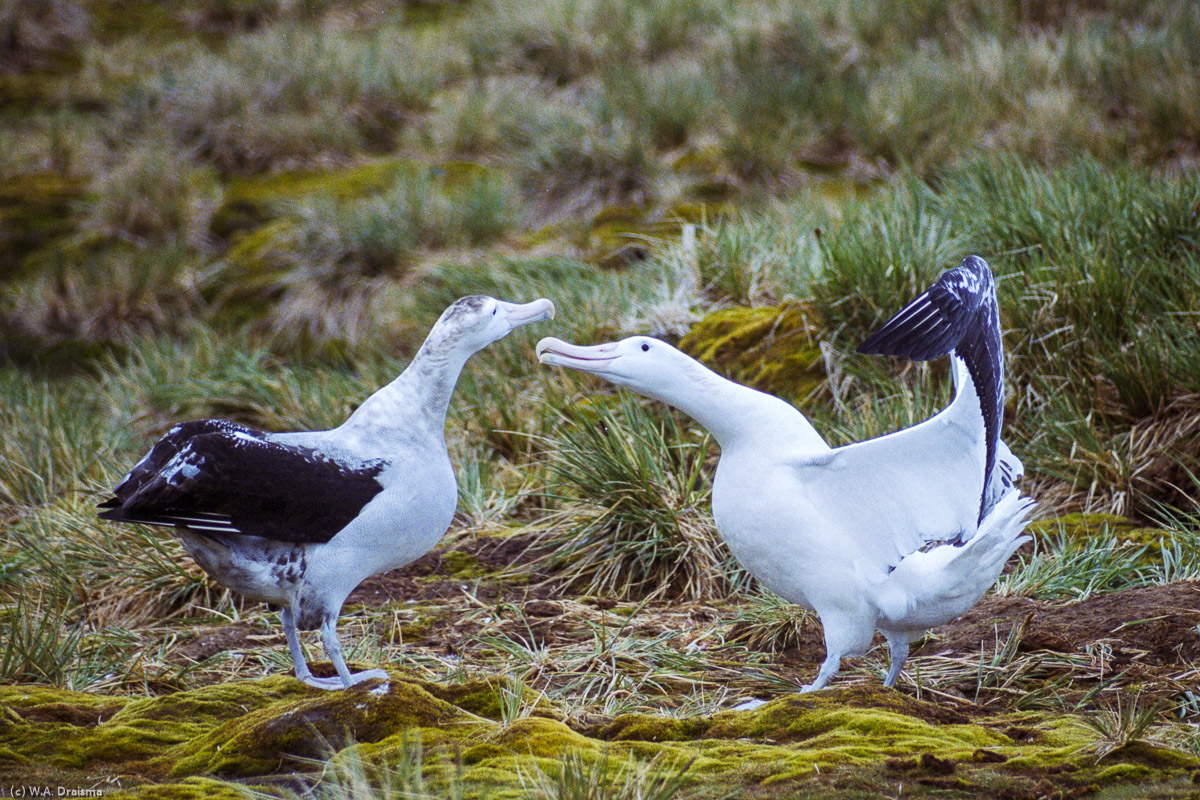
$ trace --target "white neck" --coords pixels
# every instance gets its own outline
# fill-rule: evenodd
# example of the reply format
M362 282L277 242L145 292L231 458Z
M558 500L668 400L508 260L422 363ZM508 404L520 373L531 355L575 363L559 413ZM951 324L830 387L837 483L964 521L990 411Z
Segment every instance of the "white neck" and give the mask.
M443 441L445 420L450 400L460 374L472 352L438 335L435 329L427 338L409 365L400 376L373 394L339 428L346 433L368 430L380 432L396 428L407 428L410 434L426 430Z
M828 446L803 414L781 399L726 379L691 358L682 368L681 378L667 389L639 390L676 408L694 419L710 432L724 451L740 445L779 444L781 440L799 450L829 450Z

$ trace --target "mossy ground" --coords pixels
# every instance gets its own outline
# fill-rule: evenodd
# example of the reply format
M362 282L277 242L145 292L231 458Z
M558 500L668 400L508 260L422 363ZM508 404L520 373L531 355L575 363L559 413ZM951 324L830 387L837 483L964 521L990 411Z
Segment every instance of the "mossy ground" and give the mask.
M683 797L737 796L782 797L838 787L884 792L915 784L938 796L966 796L976 793L1034 797L1048 785L1065 797L1122 786L1142 786L1146 797L1181 797L1200 759L1142 742L1103 755L1096 734L1071 715L1039 713L997 714L959 705L954 711L879 687L840 687L817 695L781 697L751 712L727 711L684 719L645 714L623 715L602 724L571 725L540 715L508 722L471 712L465 705L487 710L479 695L490 690L484 683L432 684L393 669L386 691L374 682L336 693L311 689L286 676L235 682L146 699L102 700L93 695L30 686L0 689L0 778L39 780L70 788L88 788L102 780L121 797L187 797L219 790L230 796L249 784L270 787L290 772L314 779L319 759L354 749L364 761L382 760L419 737L427 769L438 774L448 757L459 762L467 797L524 797L521 777L573 751L593 759L602 753L672 769L691 761Z
M1075 2L588 0L561 3L236 0L37 0L0 23L0 200L0 672L0 790L13 783L98 787L144 797L240 797L245 786L305 789L323 772L404 763L419 739L430 781L460 783L467 797L529 797L537 770L555 772L565 751L672 770L689 763L684 797L1189 797L1200 740L1200 505L1200 372L1194 344L1200 281L1196 244L1200 12L1194 4ZM1010 374L1005 432L1044 516L992 596L918 642L896 692L880 689L885 649L848 660L829 693L796 697L824 656L819 623L730 572L700 569L689 600L663 585L577 591L526 552L583 518L549 479L571 413L619 408L600 382L539 367L531 349L540 334L589 344L636 333L666 336L722 373L798 403L833 445L879 435L930 416L948 397L945 369L853 356L868 331L970 251L996 269ZM458 385L446 433L463 500L449 539L423 560L363 584L345 608L339 627L351 662L393 670L389 691L316 692L296 683L276 616L209 583L168 534L98 522L92 501L178 419L222 415L273 430L328 428L399 371L448 302L480 292L519 302L546 295L560 308L552 327L520 331L474 357ZM643 462L671 474L645 482L644 500L678 489L678 506L633 503L627 544L656 538L649 576L692 561L644 513L679 515L722 562L704 498L715 455L691 424L647 403L643 422L672 432ZM606 440L616 443L636 401L605 420ZM774 701L751 714L727 710L750 695ZM640 477L614 461L614 487Z

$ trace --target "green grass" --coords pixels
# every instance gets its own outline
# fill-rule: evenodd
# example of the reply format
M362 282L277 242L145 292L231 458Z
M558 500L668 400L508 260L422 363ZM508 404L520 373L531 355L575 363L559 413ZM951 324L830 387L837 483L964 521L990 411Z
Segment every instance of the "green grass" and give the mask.
M1054 170L1038 169L1013 157L980 159L942 172L932 182L904 179L889 193L844 203L841 218L830 221L826 210L804 201L775 211L784 243L771 241L760 219L718 225L711 242L698 248L695 269L717 301L760 303L791 294L807 300L825 326L840 374L829 385L837 401L832 418L818 406L812 412L841 442L873 435L929 415L943 403L941 369L881 369L883 361L848 355L872 328L894 313L898 298L910 298L968 252L985 256L997 273L1009 363L1012 419L1006 438L1016 443L1035 476L1052 476L1066 506L1153 517L1164 502L1190 512L1185 492L1148 484L1136 466L1161 457L1160 473L1177 461L1183 468L1195 464L1193 398L1200 386L1189 342L1200 297L1200 259L1194 225L1200 185L1192 174L1169 178L1080 158ZM837 428L883 411L887 423L838 434ZM665 258L679 285L693 279L686 260ZM1172 479L1188 487L1184 473Z
M909 426L943 407L952 391L944 364L916 365L853 353L862 338L969 252L986 257L997 274L1009 373L1004 436L1028 470L1024 485L1046 517L1107 510L1160 533L1128 541L1114 526L1084 538L1046 522L1034 551L1017 556L996 590L1055 603L1200 577L1200 365L1195 346L1200 304L1200 50L1200 9L1172 2L1019 3L1006 0L789 3L661 0L424 3L397 8L337 2L38 3L0 3L0 99L0 682L46 682L104 693L157 694L290 668L275 616L207 580L168 532L99 522L92 506L175 420L217 415L273 430L330 428L404 368L435 318L459 296L484 293L515 302L552 298L557 319L498 341L467 364L451 406L445 435L460 484L460 509L441 554L474 558L476 549L522 535L536 563L404 578L413 602L349 608L342 624L353 658L398 664L433 681L507 675L500 712L506 726L538 718L530 697L543 692L577 727L627 712L667 713L682 724L746 696L792 691L812 671L814 622L792 606L754 593L713 530L708 495L716 449L683 418L576 373L539 366L532 347L543 334L589 344L644 332L676 342L712 311L790 304L809 326L817 365L792 394L832 445ZM1146 676L1104 673L1104 641L1074 653L1021 652L1018 634L965 653L915 655L902 690L945 705L974 700L1001 711L1098 709L1137 680L1147 699L1098 718L1101 749L1152 738L1166 723L1146 708L1171 708L1195 723L1194 664ZM317 796L456 796L454 754L409 743L379 762L330 764ZM526 776L525 793L543 797L665 796L674 768L566 756ZM199 637L235 624L252 635L227 651L182 657ZM845 669L844 680L877 682L887 661L879 648Z
M531 790L530 796L545 800L672 800L684 786L684 778L693 762L687 762L673 774L669 772L658 773L659 761L666 760L658 757L646 764L639 764L631 757L627 763L613 765L607 749L598 758L588 759L577 751L566 751L560 758L558 764L548 770L541 769L525 782Z
M706 473L709 439L687 434L674 414L659 414L624 394L615 405L598 399L570 409L556 438L548 445L551 452L549 497L565 504L545 522L553 530L546 543L552 552L544 566L584 593L630 599L666 594L688 598L723 596L739 583L737 572L720 542L708 513L710 486Z
M61 598L43 597L29 598L23 592L17 594L13 602L6 604L0 623L4 644L0 650L0 679L8 683L26 683L61 684L77 662L80 639L83 632L78 623L70 620L66 614L67 604Z
M375 759L365 756L361 747L339 748L329 745L328 759L311 759L313 766L321 769L321 773L312 786L301 792L288 789L275 792L245 789L245 796L257 798L288 798L311 797L329 800L460 800L465 795L460 761L456 771L444 769L440 759L434 764L427 764L430 755L442 755L434 748L425 748L419 732L411 736L405 734L397 747L393 749L388 760Z

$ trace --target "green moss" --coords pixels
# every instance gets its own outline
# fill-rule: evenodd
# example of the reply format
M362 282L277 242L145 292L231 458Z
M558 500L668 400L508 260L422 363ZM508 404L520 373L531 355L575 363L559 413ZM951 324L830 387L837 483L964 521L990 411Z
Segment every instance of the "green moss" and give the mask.
M206 773L236 775L251 775L274 771L295 764L295 757L317 757L333 742L376 742L412 726L443 726L461 722L470 724L479 720L460 709L433 696L418 684L392 677L387 693L378 694L374 681L342 691L307 690L308 697L294 701L282 701L241 716L167 753L161 760L174 776Z
M131 35L160 42L175 39L186 33L188 29L177 16L177 4L165 4L147 0L133 0L117 4L100 2L90 2L89 7L95 22L95 35L103 42L112 43Z
M466 186L472 181L495 173L489 168L473 162L455 161L442 163L431 168L425 163L392 158L378 160L352 167L329 170L296 170L233 179L226 188L225 202L213 220L214 231L223 236L256 228L268 222L280 205L320 195L339 201L368 197L389 190L406 171L428 175L449 189Z
M1143 765L1122 763L1110 766L1101 771L1094 779L1098 783L1103 784L1131 782L1138 783L1150 779L1153 770Z
M246 800L248 794L245 788L207 777L189 777L177 783L149 785L111 794L106 793L105 797L121 800L210 800Z
M654 716L643 714L627 714L619 717L610 723L588 731L590 736L610 741L628 741L661 742L693 740L702 736L712 723L706 719L684 719Z
M462 756L464 765L473 765L491 759L507 758L511 755L511 751L500 745L493 743L483 743L472 746L462 752Z
M213 220L214 230L220 235L226 236L236 231L254 228L268 221L274 208L282 203L292 202L316 195L323 195L339 200L368 196L382 191L392 184L405 166L401 160L387 159L355 167L324 171L298 170L234 179L226 188L225 203Z
M680 203L670 207L613 205L601 209L581 231L576 244L588 254L589 260L606 267L619 267L629 262L642 259L648 255L650 242L674 239L679 236L685 223L697 223L717 215L717 207L700 202ZM562 235L562 230L555 230L555 235Z
M1047 780L1059 788L1095 783L1118 789L1152 781L1178 781L1200 764L1193 756L1138 742L1109 753L1097 765L1095 733L1073 716L1031 713L968 717L952 709L875 686L839 687L826 692L782 697L754 710L683 719L635 713L583 728L532 715L505 726L499 721L503 677L449 684L408 679L394 673L385 694L372 684L325 693L283 676L212 686L155 698L114 699L36 687L0 688L0 776L18 776L33 768L69 786L97 773L131 775L158 782L124 792L126 797L220 797L232 787L218 777L252 778L315 768L311 759L333 758L349 767L400 763L419 739L427 776L461 776L464 798L520 796L521 776L549 770L569 751L591 761L607 751L614 762L658 763L657 771L673 770L690 761L693 780L739 791L802 794L830 779L853 782L869 797L901 783L970 791L983 786L994 792ZM1004 733L1015 728L1031 732L1014 739Z
M1160 563L1163 548L1171 545L1177 533L1164 529L1140 526L1135 522L1119 516L1100 513L1074 513L1033 522L1029 526L1029 531L1037 538L1065 537L1069 541L1082 546L1110 536L1115 537L1118 546L1134 548L1146 547L1146 551L1140 562L1147 565Z
M197 724L210 729L214 724L242 716L249 712L287 701L310 696L310 690L294 678L276 675L257 681L241 681L207 686L196 690L136 700L128 703L113 717L113 723L134 724L143 721L169 720L181 724Z
M820 387L825 378L824 363L818 343L822 330L816 311L804 304L791 301L777 306L752 308L738 307L712 312L694 326L680 342L681 349L738 381L797 402L802 401Z
M490 573L488 569L481 565L478 559L471 554L459 551L450 551L442 555L440 565L441 569L447 573L450 577L461 580L468 580L482 577Z
M453 684L441 684L430 682L417 682L434 696L473 714L493 720L500 720L502 716L502 692L518 689L522 692L521 704L531 715L552 718L562 717L561 713L553 703L543 695L506 677L495 677L482 680L475 680Z
M289 240L296 229L296 222L287 219L273 220L252 230L236 234L224 258L224 272L228 280L223 281L223 297L226 302L243 303L254 300L279 283L285 270L273 254L280 244Z
M1108 754L1104 760L1117 759L1124 762L1141 764L1154 769L1179 770L1191 770L1200 767L1200 758L1175 750L1155 745L1142 741L1133 741Z
M19 711L25 709L45 709L49 707L71 706L111 714L123 707L129 701L125 698L116 698L93 694L76 692L50 687L31 685L0 686L0 708L9 708Z
M554 758L568 750L595 751L600 745L594 740L589 739L567 727L564 723L555 720L537 717L528 717L515 722L499 733L494 742L509 749L518 754Z

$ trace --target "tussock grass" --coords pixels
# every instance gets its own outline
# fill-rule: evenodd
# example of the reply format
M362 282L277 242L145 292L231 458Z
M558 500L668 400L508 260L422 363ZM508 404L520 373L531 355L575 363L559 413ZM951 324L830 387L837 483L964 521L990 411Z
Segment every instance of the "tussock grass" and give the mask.
M6 433L0 440L0 519L11 523L27 510L47 505L64 496L78 492L81 485L105 473L105 464L120 447L121 441L101 418L102 406L82 382L49 382L9 369L0 369L0 425Z
M1080 542L1062 533L1048 539L1039 539L1039 551L1027 559L1023 559L1016 569L1000 578L995 588L996 593L1059 599L1083 599L1097 593L1151 583L1149 571L1144 562L1148 546L1122 546L1114 535L1093 541Z
M445 46L437 37L386 27L362 37L346 31L314 29L286 23L260 31L231 37L226 51L218 56L205 50L144 80L137 104L128 106L128 125L161 124L183 143L192 146L223 171L255 171L324 154L349 155L363 148L377 149L392 143L398 118L429 103L433 92L464 68L462 51Z
M703 231L692 266L676 255L659 258L677 286L703 286L705 293L692 295L701 309L727 302L768 302L790 293L809 301L826 328L834 415L818 407L813 412L836 440L879 434L929 415L942 404L943 371L849 355L860 340L937 275L972 251L988 258L997 272L1008 354L1012 418L1005 437L1018 447L1035 481L1051 477L1055 486L1042 485L1059 506L1153 518L1163 503L1190 511L1191 485L1182 469L1195 470L1193 425L1198 362L1191 356L1200 281L1194 233L1200 186L1193 175L1170 177L1127 168L1111 169L1085 158L1055 170L1042 170L1012 157L980 160L941 173L932 183L909 177L883 196L844 203L840 220L804 202L776 209L783 230L795 237L791 244L774 244L763 221L728 221ZM883 410L886 424L858 424L877 407ZM839 433L849 419L859 431Z
M382 10L333 2L238 1L146 8L135 30L110 9L62 2L0 4L0 30L23 46L0 65L0 235L9 238L0 290L0 356L17 364L0 370L0 678L145 694L289 668L275 619L220 590L193 565L168 531L98 523L92 505L174 420L218 415L274 430L329 428L401 370L434 319L454 298L480 292L519 302L550 296L560 311L552 326L521 330L475 357L462 375L446 431L463 499L452 542L516 531L554 549L531 569L554 582L565 620L512 614L527 587L505 576L454 583L450 595L389 608L355 607L343 618L348 652L441 679L504 671L553 698L575 720L636 710L688 715L713 712L739 691L794 691L797 676L762 652L801 642L803 617L774 599L721 600L745 585L712 529L707 492L713 457L704 437L664 409L614 397L584 376L539 367L531 349L542 334L588 343L647 331L673 340L711 309L801 299L819 328L828 377L804 407L832 444L872 437L928 417L950 397L945 368L854 356L856 343L940 271L975 251L997 270L1010 370L1005 437L1027 464L1026 487L1048 513L1104 509L1168 528L1161 549L1049 535L1000 582L1000 591L1060 599L1197 577L1200 369L1194 346L1200 295L1195 142L1200 138L1200 10L1169 2L1088 4L926 0L812 4L602 0ZM1115 674L1108 642L1073 653L1021 652L1017 634L971 655L916 656L904 676L918 693L949 704L973 697L993 708L1075 710L1105 702L1140 677ZM455 793L449 756L407 748L391 777L363 769L323 783L327 797ZM645 244L646 261L602 268L577 261L596 232L661 235L676 217L696 223L681 240ZM531 779L532 792L626 792L623 767L562 763ZM192 631L237 622L263 628L236 650L194 662L176 656ZM1151 687L1187 702L1197 671L1187 663ZM420 645L379 636L400 620L434 632ZM844 679L876 684L885 661L877 650ZM375 166L402 165L393 185L360 187ZM650 606L596 610L618 597L656 598ZM527 712L515 690L506 695L505 722ZM446 589L444 576L419 577L418 592Z
M74 0L4 0L0 5L0 39L6 44L0 55L0 73L22 71L46 66L67 48L83 40L89 33L92 16L85 3Z
M134 411L135 432L142 440L128 455L136 457L177 420L220 416L270 430L319 430L339 425L366 397L398 375L408 361L384 350L360 350L351 367L344 361L333 365L286 362L273 353L269 343L247 334L227 336L211 328L196 326L187 340L151 337L136 340L127 359L110 362L101 381L103 396L119 399Z
M25 517L8 531L7 544L20 550L31 565L27 579L30 586L64 584L70 592L73 607L80 609L96 626L115 624L130 628L160 618L202 613L202 609L227 606L234 596L214 583L194 564L168 530L138 526L113 526L96 519L94 506L99 493L63 502ZM72 565L69 572L63 569L64 564Z
M66 613L67 605L62 599L42 594L34 597L20 591L0 612L0 632L4 643L0 648L0 680L7 682L27 682L62 685L75 664L82 630L78 623L72 622Z
M653 597L666 592L686 599L725 595L739 582L738 573L716 532L708 512L710 487L705 472L709 446L707 436L696 439L686 435L673 413L655 414L646 406L622 394L615 407L601 400L571 409L552 447L550 498L561 499L565 504L547 520L552 531L544 543L551 550L544 566L584 593L626 599Z
M737 671L726 664L713 664L697 653L682 652L672 643L680 633L674 629L646 636L635 629L633 617L617 621L581 613L582 635L569 642L550 642L536 633L528 618L520 617L522 628L509 632L488 633L478 638L478 646L504 666L504 670L576 716L583 717L593 714L616 715L668 703L683 690L697 682L708 684L721 679L733 679Z
M256 798L318 798L322 800L460 800L465 796L461 761L452 766L446 764L442 747L426 748L418 730L415 734L404 733L395 747L390 748L388 759L372 757L359 746L339 748L330 744L328 757L324 759L307 759L322 771L312 785L299 792L289 789L271 791L245 790L245 796Z
M190 155L169 142L149 140L123 152L119 163L93 180L79 226L81 235L109 237L137 244L182 242L195 249L202 249L210 244L210 222L221 203L223 190L210 169L197 169Z
M224 276L233 286L221 294L220 302L234 310L249 303L273 302L273 311L264 323L280 348L345 341L350 347L381 336L405 301L400 285L423 252L454 247L476 247L493 242L507 231L521 213L512 189L503 175L483 170L469 170L462 174L449 174L442 168L403 169L391 186L378 194L341 201L321 195L285 206L280 219L244 240L236 257L229 260Z
M661 770L668 765L660 763L667 760L661 755L643 765L631 757L624 763L613 764L609 753L606 749L596 758L588 758L578 751L568 750L559 759L557 764L549 770L538 767L538 772L531 777L522 776L522 783L531 791L529 796L543 800L669 800L677 795L685 784L685 776L695 759L687 762L675 772Z
M1148 701L1139 694L1132 694L1124 699L1118 694L1109 707L1096 711L1084 718L1084 723L1100 736L1096 744L1096 761L1129 744L1142 740L1156 720L1160 710L1157 703Z
M85 250L48 255L37 276L30 280L0 287L0 330L4 335L0 354L14 361L39 363L51 368L93 363L120 348L132 334L147 332L166 334L178 332L190 317L204 313L197 262L187 249L180 246L137 248L126 245L118 249L97 251Z
M800 645L805 641L804 628L815 624L814 615L808 610L789 602L766 590L752 597L751 601L743 607L733 622L727 640L733 642L744 642L749 649L777 654Z

